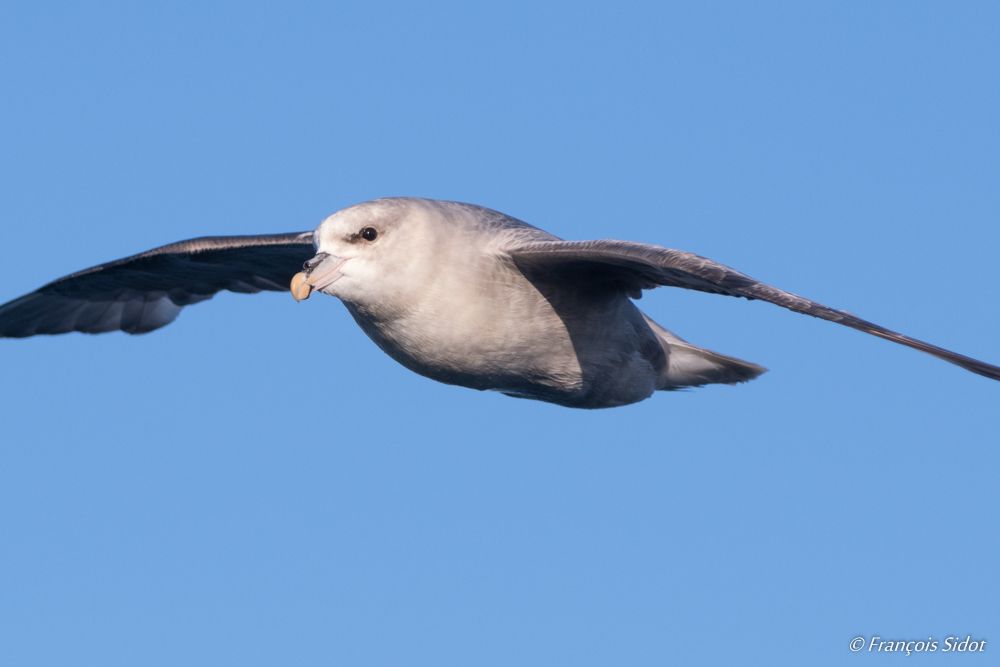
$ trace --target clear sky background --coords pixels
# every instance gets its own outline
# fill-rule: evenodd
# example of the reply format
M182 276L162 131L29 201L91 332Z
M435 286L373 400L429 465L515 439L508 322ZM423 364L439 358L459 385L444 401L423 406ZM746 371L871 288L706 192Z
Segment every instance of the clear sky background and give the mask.
M379 352L336 301L323 295L297 305L288 294L226 295L185 310L173 325L149 335L64 336L0 342L0 665L861 665L900 659L851 653L850 639L986 638L989 649L962 662L994 665L1000 650L1000 385L909 349L763 303L664 289L648 293L640 304L654 319L694 343L765 365L772 371L750 384L657 395L638 405L590 413L438 384L408 372ZM407 195L471 202L500 210L568 239L623 238L697 252L786 289L970 356L1000 364L1000 123L1000 10L995 3L379 3L32 3L0 5L0 302L88 266L194 236L305 231L339 208L380 196ZM907 658L914 665L953 662L941 651Z

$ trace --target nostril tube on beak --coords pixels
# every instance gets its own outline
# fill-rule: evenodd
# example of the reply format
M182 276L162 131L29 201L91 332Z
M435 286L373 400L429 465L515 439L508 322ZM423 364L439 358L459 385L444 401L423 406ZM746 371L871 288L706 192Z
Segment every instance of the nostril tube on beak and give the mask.
M330 255L327 253L318 253L317 255L303 263L303 269L306 273L310 272L318 265Z

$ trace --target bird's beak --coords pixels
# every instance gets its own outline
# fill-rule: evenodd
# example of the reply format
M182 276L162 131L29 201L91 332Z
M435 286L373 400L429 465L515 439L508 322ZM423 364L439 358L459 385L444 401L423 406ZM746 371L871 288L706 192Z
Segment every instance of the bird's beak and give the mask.
M342 276L340 269L348 259L342 257L321 252L303 265L304 270L296 274L292 279L290 287L292 295L297 302L309 298L314 291L320 290L336 281Z

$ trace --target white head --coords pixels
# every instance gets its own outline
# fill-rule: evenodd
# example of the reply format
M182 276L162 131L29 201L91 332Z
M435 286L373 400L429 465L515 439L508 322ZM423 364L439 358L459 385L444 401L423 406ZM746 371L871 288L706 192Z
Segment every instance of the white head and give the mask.
M406 314L428 299L448 300L455 293L469 291L474 299L480 286L473 283L491 280L490 272L498 267L497 257L505 244L517 239L552 240L556 238L525 223L487 208L455 202L413 198L386 198L366 202L343 209L325 219L313 234L317 254L292 281L291 290L297 301L306 298L315 290L336 297L375 319L392 319Z
M315 258L307 262L305 270L293 279L292 292L296 299L307 298L315 290L334 296L365 311L377 311L384 316L398 315L416 303L419 295L434 278L441 258L442 245L439 238L453 226L436 211L436 201L404 198L389 198L366 202L343 209L325 219L314 233Z

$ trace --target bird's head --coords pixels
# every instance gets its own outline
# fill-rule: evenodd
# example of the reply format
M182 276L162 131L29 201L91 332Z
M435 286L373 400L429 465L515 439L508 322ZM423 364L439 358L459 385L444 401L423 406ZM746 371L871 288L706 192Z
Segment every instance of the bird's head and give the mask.
M405 306L432 279L436 268L434 250L439 230L426 200L402 198L388 198L361 203L339 211L325 219L313 234L317 253L292 280L291 289L293 297L300 301L319 291L365 309L395 311Z

